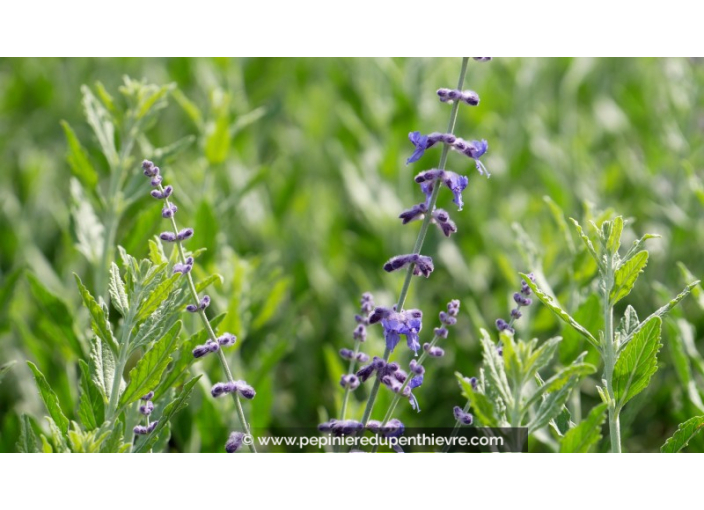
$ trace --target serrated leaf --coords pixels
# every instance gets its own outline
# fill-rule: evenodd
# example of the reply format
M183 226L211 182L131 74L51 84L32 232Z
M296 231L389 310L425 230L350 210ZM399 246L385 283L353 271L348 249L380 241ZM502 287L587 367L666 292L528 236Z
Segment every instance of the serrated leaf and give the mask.
M146 352L129 374L129 382L120 399L120 409L136 401L142 396L157 388L164 370L172 360L171 353L175 350L182 323L179 321Z
M105 230L103 224L99 219L89 200L85 196L84 191L80 183L76 179L72 178L70 182L71 203L70 208L71 230L75 237L76 249L85 256L88 261L95 265L99 265L104 247L104 240Z
M27 360L27 364L32 371L41 397L51 417L65 437L68 431L69 421L61 409L57 394L52 390L41 371L31 362Z
M552 420L560 414L569 396L579 381L579 377L575 376L570 379L561 387L555 391L543 395L543 400L534 417L528 425L529 434L547 425Z
M166 330L171 328L175 323L178 317L177 310L181 307L180 300L181 290L177 289L171 293L145 321L140 326L135 336L130 342L130 351L146 345L161 337Z
M661 453L679 453L686 447L691 439L700 431L704 429L704 416L699 416L690 419L679 425L677 430L673 436L669 438L661 448Z
M481 328L481 336L480 341L482 345L482 354L484 362L485 375L487 384L496 390L504 402L511 402L511 391L504 368L504 363L497 351L497 346L491 339L487 331Z
M653 374L657 371L657 354L662 346L660 342L662 321L658 316L647 321L634 336L632 341L621 352L615 364L613 376L613 391L617 407L621 408L632 398L647 387Z
M123 281L118 266L113 262L110 269L110 274L109 291L113 305L123 317L126 317L129 309L129 303L124 282Z
M175 274L160 282L153 291L150 292L148 297L140 304L136 323L142 322L155 312L169 296L176 283L182 275L178 274Z
M628 305L621 320L620 320L618 329L621 335L621 338L626 338L634 332L639 325L639 321L637 313L635 309L630 305Z
M498 422L495 416L494 408L490 400L483 394L473 390L471 385L461 373L457 372L455 374L462 390L462 394L470 403L470 407L473 414L479 421L482 426L487 427L497 426Z
M87 308L91 317L91 323L93 331L101 340L112 348L116 353L118 349L118 344L112 333L107 311L101 306L97 302L82 282L78 275L74 273L75 280L85 307Z
M83 356L83 349L74 330L73 315L65 301L47 289L41 281L33 274L28 272L26 275L30 290L35 300L39 305L43 315L49 319L48 324L57 340L65 340L70 348L79 358Z
M103 395L105 400L109 401L111 395L113 382L115 375L115 362L114 355L111 349L101 341L97 336L92 339L92 345L89 358L90 364L90 371L91 377L95 385Z
M92 128L97 138L103 153L112 169L113 169L119 160L115 144L115 129L109 113L104 107L95 97L89 88L85 85L80 88L84 96L82 102L84 107L87 121Z
M581 357L572 364L567 366L545 381L543 385L537 387L525 405L528 408L537 402L544 394L554 392L559 390L569 382L573 378L579 379L584 376L592 374L596 371L596 367L590 364L581 362Z
M81 145L75 133L68 123L62 120L61 125L64 131L67 141L69 151L67 155L67 161L73 173L86 188L92 190L96 188L98 181L98 174L91 163L85 150Z
M168 261L164 253L163 246L160 240L155 241L151 239L148 241L149 249L149 257L153 264L166 264Z
M589 452L590 448L597 443L602 437L601 432L602 426L606 418L607 404L603 403L592 409L586 419L576 426L568 431L564 436L560 444L560 453L585 453Z
M192 356L192 350L198 345L203 344L207 341L209 334L208 329L204 328L193 335L180 346L177 352L174 356L174 361L172 366L166 374L155 392L155 400L159 398L167 392L185 373L197 360ZM219 325L227 315L225 312L213 318L210 322L211 328L216 332Z
M79 400L78 415L84 428L89 431L96 429L104 422L104 414L105 402L102 394L93 381L90 372L88 365L85 361L79 359L79 365L81 372L80 386L81 392Z
M109 435L103 442L100 449L101 453L115 453L119 452L123 444L124 425L121 421L117 421L114 426Z
M613 254L617 254L620 247L624 223L623 222L623 218L621 216L617 216L611 223L611 229L609 237L607 240L606 247L609 252Z
M145 437L144 441L139 444L135 450L138 453L149 451L157 441L163 429L173 416L186 407L194 386L201 377L200 375L193 378L184 384L183 389L175 399L165 407L163 412L158 420L158 424L153 432Z
M629 260L619 266L614 275L614 285L610 294L610 300L613 305L630 293L639 275L643 270L647 264L648 258L648 251L641 251L636 254Z
M27 414L23 414L20 419L20 435L16 445L18 453L38 453L39 451L36 435L32 424L31 419Z
M592 334L588 331L557 304L553 298L541 291L531 279L526 274L520 273L520 275L531 289L538 299L550 309L555 315L573 328L587 339L591 344L597 348L599 348L599 344Z

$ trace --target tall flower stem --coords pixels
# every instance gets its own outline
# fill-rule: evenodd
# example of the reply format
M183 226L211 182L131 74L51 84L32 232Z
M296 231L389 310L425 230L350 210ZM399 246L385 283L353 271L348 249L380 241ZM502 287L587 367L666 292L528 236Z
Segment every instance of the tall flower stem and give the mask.
M245 433L251 437L251 432L245 416L239 395L235 392L231 393L233 399L240 424ZM214 342L219 343L217 337L208 319L204 309L200 309L198 313L208 334L209 339ZM216 351L219 360L228 382L234 382L234 378L222 349ZM193 302L197 305L200 301L196 287L190 272L185 273ZM181 241L179 239L176 243L182 264L187 264L187 258ZM171 215L170 219L175 236L179 231L175 219L175 215ZM252 440L248 446L251 452L256 453L256 449ZM168 199L165 199L166 207L170 209L171 205ZM164 189L160 184L158 188L160 192L164 193Z
M614 284L614 267L613 255L608 255L603 273L602 289L603 293L602 298L603 302L604 322L604 347L603 351L604 365L604 378L606 382L606 387L609 398L609 404L608 411L611 448L612 453L621 453L620 422L620 409L615 399L613 385L613 374L617 357L613 325L613 305L610 299L610 295Z
M423 220L413 251L414 254L420 254L432 217L432 212L435 207L441 186L439 182L433 189L428 205L428 211ZM362 424L366 426L371 416L381 383L380 379L377 375L369 395L362 419ZM406 275L396 308L399 312L403 309L413 275L414 264L411 264L408 269ZM454 101L448 125L447 133L453 134L458 114L460 101ZM460 90L463 88L469 57L463 57L461 70L458 82L457 89ZM450 148L448 144L443 144L442 152L438 169L441 170L445 169L447 158ZM392 351L387 347L384 352L383 359L388 362Z

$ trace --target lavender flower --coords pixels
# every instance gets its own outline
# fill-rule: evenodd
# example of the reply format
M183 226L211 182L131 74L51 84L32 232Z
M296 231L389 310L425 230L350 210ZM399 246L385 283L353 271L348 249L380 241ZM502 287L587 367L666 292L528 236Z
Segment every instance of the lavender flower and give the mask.
M177 235L172 232L162 232L159 237L162 241L169 242L175 242L177 239Z
M154 392L152 391L149 392L141 397L140 396L140 400L144 401L148 401L152 400L154 396Z
M225 347L234 345L236 342L236 336L231 334L232 333L225 333L219 337L218 338L218 343L221 347Z
M139 408L139 412L144 415L148 416L152 413L154 409L154 405L152 401L147 401L143 406L142 404Z
M201 310L205 310L209 305L211 301L209 295L204 295L199 304L197 305L191 304L187 305L186 310L189 312L193 313L197 312Z
M414 264L414 269L413 274L417 276L424 275L427 279L434 269L433 261L431 257L418 254L408 254L406 255L400 255L392 258L384 264L384 271L391 272L400 269L410 264Z
M136 425L133 429L133 433L136 435L144 435L148 434L148 427L146 426L140 425Z
M446 237L450 237L452 234L457 232L457 227L455 223L450 219L449 214L445 210L441 209L437 209L432 213L433 221L443 233Z
M178 232L177 237L179 241L187 240L193 236L194 232L195 231L191 228L185 228Z
M443 349L439 347L435 346L431 346L429 343L425 343L422 348L426 351L429 356L434 357L440 357L444 356L445 353Z
M236 431L231 433L225 445L225 449L227 453L234 453L238 451L242 446L245 435L243 432Z
M413 206L409 209L403 211L399 216L399 217L404 225L412 221L421 220L427 212L428 208L426 203L421 203Z
M413 358L410 362L409 367L411 371L415 374L419 375L423 375L425 371L425 368L421 365L414 359Z
M473 416L469 413L464 412L459 406L455 406L453 409L454 416L457 421L464 425L471 425L473 422Z
M355 390L360 384L360 380L355 374L351 374L341 376L340 384L343 388L347 388L351 390Z
M175 204L171 203L165 205L162 209L162 213L161 213L163 218L168 219L172 218L178 210L178 208Z
M454 89L441 88L437 90L437 94L441 102L446 102L451 103L458 100L464 102L469 105L474 106L479 105L479 97L477 93L470 90L462 91Z
M422 328L422 312L416 309L413 309L401 312L392 312L381 320L382 325L386 342L386 348L392 352L400 340L400 335L406 336L408 347L415 352L420 348L419 340L419 333Z
M506 331L510 333L514 333L513 324L516 320L522 317L521 307L528 306L532 303L531 299L527 297L531 294L531 290L527 283L522 279L521 286L521 291L513 294L513 299L517 306L510 311L510 321L508 322L501 318L496 320L496 326L499 332ZM531 273L527 276L534 282L536 277Z
M150 433L154 431L160 421L156 420L152 422L147 426L147 433Z
M147 177L152 177L159 174L159 168L155 166L152 162L148 160L144 160L142 164L143 172L144 170L144 175Z
M463 207L462 193L469 183L467 176L462 176L450 171L444 172L443 181L453 194L453 202L458 206L458 210L461 211Z
M364 425L358 421L352 420L340 420L332 419L317 426L321 432L328 432L337 437L344 436L353 436L364 430Z
M169 185L165 187L164 186L163 190L152 190L150 193L152 197L156 199L163 200L169 197L170 197L173 192L173 187Z
M420 132L417 131L409 133L409 139L415 147L413 154L408 158L406 164L409 164L419 160L422 156L427 148L429 148L429 143L428 136L422 135Z

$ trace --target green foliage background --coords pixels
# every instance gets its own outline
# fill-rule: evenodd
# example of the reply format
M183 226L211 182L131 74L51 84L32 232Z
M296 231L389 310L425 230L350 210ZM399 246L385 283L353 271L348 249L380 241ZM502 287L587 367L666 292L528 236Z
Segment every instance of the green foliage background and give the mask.
M32 360L42 370L71 419L76 414L78 361L68 338L47 322L47 311L32 288L31 274L64 300L78 336L90 327L71 273L78 273L89 288L96 283L90 265L75 246L75 230L69 215L71 174L62 119L74 129L102 181L107 164L84 117L80 88L100 81L114 96L125 75L159 85L176 84L167 107L150 126L134 152L134 174L143 156L186 137L187 144L175 156L155 161L176 191L180 223L197 229L190 246L209 249L199 261L198 275L222 273L225 282L213 289L213 314L228 310L227 324L239 338L235 367L259 392L250 409L253 427L312 426L337 413L342 393L337 383L344 367L335 352L350 345L359 295L372 290L378 304L390 305L397 298L404 275L383 273L382 265L390 256L411 251L418 224L401 226L397 213L422 199L413 175L436 164L440 151L430 150L420 162L406 168L405 161L412 151L407 132L444 130L450 110L436 99L435 89L455 84L460 59L0 59L0 364L16 359L0 384L0 451L15 451L21 412L39 418L46 414L24 360ZM453 372L472 375L481 361L477 330L508 314L510 296L520 285L519 271L542 271L567 308L575 295L588 293L586 277L571 285L570 242L578 246L577 236L561 231L545 197L549 197L569 218L592 219L614 211L629 219L625 244L648 231L663 236L649 243L650 262L636 289L618 306L621 311L631 303L643 317L677 293L685 282L676 262L683 262L696 277L704 275L701 249L704 241L704 68L700 60L676 59L497 59L487 64L471 62L466 83L482 97L478 108L461 108L456 134L468 139L487 138L490 150L483 160L493 176L487 181L462 157L451 153L448 168L471 176L462 213L454 212L449 192L439 197L460 230L449 241L432 229L423 252L434 257L436 270L429 280L414 280L408 305L424 309L426 333L433 327L436 314L452 297L462 299L461 319L444 345L448 356L428 364L426 383L417 393L423 413L417 414L402 402L400 418L409 425L452 426L452 407L463 402ZM703 310L691 297L666 321L660 367L651 385L622 416L622 433L627 451L656 451L682 421L700 413L673 364L669 344L688 331L702 351ZM219 373L214 359L195 365L194 373L203 373L189 407L176 417L169 446L171 451L219 451L236 417L227 404L214 406L206 394ZM128 209L120 225L116 241L136 257L147 256L147 239L161 231L159 205L148 197L145 183L145 198ZM517 326L518 336L547 338L563 328L538 302ZM593 379L582 385L584 416L598 401ZM364 350L373 355L384 351L380 328L372 328ZM704 440L696 437L688 448L703 452ZM376 409L380 415L390 397L384 391ZM197 326L184 316L186 329L194 333ZM361 405L355 398L351 410L361 416ZM695 370L695 393L704 387ZM538 440L530 448L546 450Z

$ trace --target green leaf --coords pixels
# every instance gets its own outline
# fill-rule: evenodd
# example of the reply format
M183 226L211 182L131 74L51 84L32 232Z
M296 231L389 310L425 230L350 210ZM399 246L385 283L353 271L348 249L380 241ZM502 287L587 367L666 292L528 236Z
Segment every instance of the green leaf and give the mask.
M630 305L628 305L620 322L618 330L621 335L621 338L626 338L632 334L636 329L639 325L639 321L637 313L635 309Z
M218 218L215 214L209 200L202 200L197 208L195 216L195 229L199 237L200 243L206 250L202 257L202 264L205 265L212 260L215 253L217 253L217 234L219 230L218 222Z
M697 303L700 308L704 310L704 292L699 284L691 288L691 292ZM677 262L677 265L685 282L693 281L697 280L696 278L682 262Z
M75 239L76 249L85 256L88 261L95 265L100 265L100 261L104 247L104 240L105 230L103 224L99 219L91 203L86 197L83 189L77 179L72 178L70 182L71 205L70 206L70 222L71 231Z
M61 298L49 291L39 279L33 274L28 272L26 275L32 295L39 306L43 315L49 320L47 321L50 331L57 340L65 340L73 352L79 357L83 357L83 348L74 330L73 315L68 306Z
M704 416L698 416L690 419L679 425L677 430L674 435L667 440L661 448L661 453L679 453L686 447L691 439L700 431L704 428Z
M139 307L139 311L137 315L137 323L142 322L155 312L170 295L175 285L179 280L181 274L175 274L161 281L156 287L142 303Z
M181 289L175 289L169 295L158 307L139 327L138 331L131 340L129 346L131 351L143 346L147 345L161 337L165 331L171 328L175 323L178 318L178 310L183 306L180 298L182 294Z
M558 389L550 393L543 394L543 400L534 417L528 425L529 434L545 426L562 413L565 403L579 381L579 376L574 376Z
M687 394L691 403L701 411L704 412L704 403L701 398L700 394L693 376L691 364L689 355L686 348L694 343L694 328L690 323L683 319L678 319L675 324L669 323L670 334L668 344L673 362L682 387L686 389ZM693 361L697 362L696 357Z
M158 265L162 264L166 264L168 261L164 253L163 246L160 240L157 237L157 242L151 239L148 241L149 247L149 258L153 264Z
M194 386L201 376L199 375L185 383L182 390L176 398L165 407L161 416L158 420L158 424L153 432L145 437L144 441L140 443L134 451L137 453L148 452L157 441L163 429L173 416L186 407Z
M584 232L582 228L578 222L574 219L570 218L576 229L580 237L584 243L586 247L588 252L591 254L592 258L596 261L598 265L602 265L601 264L600 258L595 249L590 239Z
M96 429L103 423L105 403L102 393L96 386L92 379L88 365L85 361L79 359L79 365L81 372L80 386L81 390L78 411L78 415L84 428L89 431Z
M41 371L32 362L27 361L28 366L32 371L41 397L51 417L65 437L68 431L69 421L66 417L61 409L57 394L52 390Z
M15 359L5 363L1 365L0 366L0 382L1 382L6 372L8 372L16 363Z
M89 124L92 128L97 138L103 152L111 168L114 169L119 159L117 153L115 142L115 129L109 113L95 97L89 88L85 85L80 88L83 94L83 104L87 120Z
M499 395L504 402L511 402L511 390L505 373L503 360L497 351L497 346L491 339L487 331L481 328L481 336L480 340L483 350L483 356L486 379L486 383L498 392Z
M90 312L92 328L94 332L101 340L112 348L116 353L118 349L117 342L113 335L108 316L108 312L103 306L99 305L82 282L78 275L74 273L75 280L83 301L84 305Z
M643 270L647 264L648 258L648 251L640 251L629 260L619 266L614 275L614 286L611 291L610 296L611 303L615 304L630 293L639 275Z
M537 402L544 394L553 392L559 390L570 382L574 378L579 379L584 376L592 374L596 371L596 367L590 364L581 362L582 355L572 364L567 366L545 381L543 385L537 387L525 405L528 408Z
M497 426L498 424L491 401L482 393L473 390L469 381L461 373L457 372L455 374L459 383L463 395L470 403L472 412L482 426L487 427Z
M186 372L197 360L192 356L192 351L197 345L204 344L209 337L209 333L207 329L203 328L183 343L173 357L174 359L172 366L163 378L159 386L155 391L155 400L159 398L163 395L173 386L177 383ZM215 332L219 325L228 314L222 313L211 320L210 325Z
M157 341L153 345L137 363L135 367L129 372L129 382L120 399L120 408L130 404L136 401L142 396L157 388L164 370L172 360L170 355L175 349L182 324L179 320L164 336Z
M568 248L569 253L574 254L576 250L573 239L568 228L567 221L566 223L564 212L561 207L557 204L548 196L544 196L543 199L548 206L555 222L564 238Z
M39 449L37 443L37 439L32 422L32 420L27 414L22 414L20 420L20 426L21 426L19 439L16 445L18 453L38 453Z
M230 147L229 117L226 99L220 109L220 113L213 124L208 131L205 142L205 154L209 164L214 165L221 163L226 160Z
M667 313L691 292L692 288L696 287L701 282L698 280L691 283L678 295L665 305L657 310L649 316L623 341L619 347L619 351L625 348L625 347L644 326L646 323L655 318L660 318L667 314Z
M608 406L605 402L592 409L586 419L566 433L561 441L560 448L560 453L585 453L589 452L590 448L597 443L602 438L601 430L606 417L606 413Z
M124 425L121 421L117 421L114 426L109 435L103 442L100 449L100 453L118 453L123 444Z
M214 274L199 282L196 285L196 289L198 293L200 293L214 283L218 282L218 283L222 284L223 280L222 276L218 274Z
M121 277L118 266L113 262L110 269L110 275L109 290L113 305L120 313L124 317L126 317L129 307L129 303L126 292L125 285Z
M614 367L613 382L613 389L617 407L621 408L632 398L647 387L653 374L657 371L657 354L662 346L660 342L662 321L658 316L648 320L634 336L632 341L626 346L619 356Z
M69 151L67 155L67 160L73 173L87 189L92 190L96 188L98 181L98 175L88 158L86 151L81 145L73 130L67 122L62 120L61 123L67 140Z
M565 327L562 332L563 340L560 344L559 360L564 365L571 363L578 355L586 349L588 349L587 361L597 363L600 358L600 354L592 346L588 345L581 334L571 327ZM603 329L603 314L601 311L601 301L598 295L594 294L590 294L588 298L578 306L572 315L575 321L580 324L588 331L592 331L596 332Z
M91 377L95 385L103 395L105 400L109 401L111 394L113 381L115 376L115 361L113 351L97 337L93 337L91 351L89 356Z
M592 334L588 331L557 304L553 298L541 291L531 279L526 274L520 273L520 275L538 298L545 305L562 320L568 324L587 339L591 344L597 348L599 348L599 344Z
M266 300L257 316L253 321L251 326L253 330L259 329L267 323L281 307L281 304L285 298L288 290L292 281L290 278L282 278L276 282L271 290L268 294Z
M652 234L645 234L643 237L635 241L621 262L622 264L626 262L632 258L635 254L639 253L641 248L647 240L652 239L660 238L660 235Z
M613 254L617 254L621 243L621 238L624 224L622 216L617 216L612 222L610 234L608 238L606 243L606 247L609 252Z
M177 88L173 91L172 96L181 107L188 116L199 129L201 129L203 124L202 115L198 107L191 101L185 96L181 90Z

